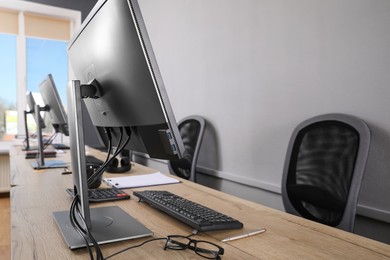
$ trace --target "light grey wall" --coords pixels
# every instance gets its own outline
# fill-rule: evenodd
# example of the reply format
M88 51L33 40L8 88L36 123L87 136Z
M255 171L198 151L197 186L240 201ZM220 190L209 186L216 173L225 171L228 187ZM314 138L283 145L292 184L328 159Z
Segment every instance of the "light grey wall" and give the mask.
M280 184L284 158L289 137L294 127L303 120L315 115L332 112L338 112L356 115L366 121L372 129L372 146L359 201L360 213L390 222L390 33L390 0L300 0L292 1L270 0L166 0L162 1L140 0L140 4L155 53L177 120L192 114L202 115L209 123L200 156L199 169L204 174L217 177L214 181L208 180L206 184L221 188L227 180L245 187L258 188L276 195L280 193ZM282 204L265 196L258 199L277 208ZM240 193L244 195L247 189L241 189Z

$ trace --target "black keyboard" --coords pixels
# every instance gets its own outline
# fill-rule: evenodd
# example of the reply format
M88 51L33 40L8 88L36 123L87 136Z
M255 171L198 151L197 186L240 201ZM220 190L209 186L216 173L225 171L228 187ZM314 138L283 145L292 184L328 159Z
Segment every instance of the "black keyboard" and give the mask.
M113 187L109 188L105 188L89 189L88 192L89 202L104 202L108 201L121 200L130 199L130 195L123 191L117 188ZM74 194L73 189L66 189L67 192L74 198Z
M138 197L140 201L144 201L150 205L174 217L199 231L206 231L230 229L238 229L243 227L242 223L228 216L184 198L166 191L157 191L148 190L144 191L134 192L134 195Z
M71 148L67 145L60 143L52 143L52 145L55 149L64 150L70 149Z
M103 161L91 155L86 155L85 158L86 164L101 165L104 163Z

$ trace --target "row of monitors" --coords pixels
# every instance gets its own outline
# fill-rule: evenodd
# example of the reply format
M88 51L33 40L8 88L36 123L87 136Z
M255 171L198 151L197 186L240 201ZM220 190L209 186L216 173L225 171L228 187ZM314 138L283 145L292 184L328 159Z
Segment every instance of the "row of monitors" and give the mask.
M32 114L37 124L42 129L46 127L44 120L41 116L40 111L44 111L48 112L51 118L51 123L56 133L61 133L67 136L69 135L68 120L63 104L61 100L53 77L50 73L39 85L40 93L45 106L39 108L39 112L35 111L37 103L31 91L27 93L27 104L30 110L25 112ZM152 157L163 159L173 160L177 159L177 153L171 147L171 143L164 140L163 136L168 134L163 130L167 127L163 124L153 124L151 125L131 126L132 133L132 137L126 148L130 150L136 151L147 154ZM103 126L97 126L93 124L89 113L83 101L81 101L82 107L83 128L85 133L84 138L85 144L91 147L100 149L108 146L109 141ZM120 127L110 127L111 133L111 140L115 143L119 143L121 138ZM26 124L26 135L28 134Z
M45 111L49 113L54 130L57 133L61 133L68 137L69 134L68 121L64 106L60 98L53 76L50 73L42 82L39 87L42 98L45 105L44 107L40 107L40 111ZM102 128L96 127L92 124L92 122L89 115L84 105L82 110L83 116L83 127L88 134L85 137L85 144L94 148L103 148L106 144L104 137L104 132ZM35 123L42 129L46 127L45 122L40 113L36 114L35 108L37 103L34 98L33 93L29 91L26 98L28 110L25 112L31 114L35 120L38 115L38 122Z

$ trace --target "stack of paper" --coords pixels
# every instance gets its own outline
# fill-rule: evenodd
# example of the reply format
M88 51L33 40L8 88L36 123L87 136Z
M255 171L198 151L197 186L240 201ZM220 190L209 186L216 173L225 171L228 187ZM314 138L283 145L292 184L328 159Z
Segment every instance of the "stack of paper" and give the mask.
M174 178L169 177L159 172L154 173L142 175L132 176L120 177L108 178L104 178L103 181L109 185L114 186L118 188L131 188L151 186L167 184L179 183L180 181Z

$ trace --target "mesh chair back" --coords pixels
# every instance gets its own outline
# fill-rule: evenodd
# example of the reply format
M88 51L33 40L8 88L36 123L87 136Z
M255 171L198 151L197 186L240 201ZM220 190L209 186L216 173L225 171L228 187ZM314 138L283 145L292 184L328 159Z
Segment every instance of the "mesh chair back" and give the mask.
M366 124L357 118L341 114L328 114L308 120L297 127L293 134L289 147L285 167L282 186L282 196L286 211L324 224L352 231L355 217L357 198L368 152L370 132Z
M183 142L185 149L184 155L182 160L178 161L170 161L169 164L170 170L178 176L196 182L196 165L202 139L204 134L205 126L205 121L202 117L198 116L190 116L183 119L179 122L178 126Z

